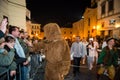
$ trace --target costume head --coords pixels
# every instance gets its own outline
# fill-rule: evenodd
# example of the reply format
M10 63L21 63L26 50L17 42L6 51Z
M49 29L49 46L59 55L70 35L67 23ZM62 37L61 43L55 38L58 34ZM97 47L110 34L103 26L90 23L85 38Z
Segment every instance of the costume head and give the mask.
M44 28L44 33L47 40L52 40L61 39L62 38L61 35L61 31L59 25L55 23L49 23L45 25Z

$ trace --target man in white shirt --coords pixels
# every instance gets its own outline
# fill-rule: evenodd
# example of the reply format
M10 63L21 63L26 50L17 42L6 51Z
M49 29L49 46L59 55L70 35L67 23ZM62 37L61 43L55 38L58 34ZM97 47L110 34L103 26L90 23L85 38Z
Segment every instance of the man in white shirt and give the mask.
M80 43L80 36L76 36L76 37L75 41L76 39L75 43L74 41L71 47L71 53L73 53L73 66L74 64L73 68L73 72L75 76L77 72L78 73L79 73L80 61L83 55L83 45L81 41Z

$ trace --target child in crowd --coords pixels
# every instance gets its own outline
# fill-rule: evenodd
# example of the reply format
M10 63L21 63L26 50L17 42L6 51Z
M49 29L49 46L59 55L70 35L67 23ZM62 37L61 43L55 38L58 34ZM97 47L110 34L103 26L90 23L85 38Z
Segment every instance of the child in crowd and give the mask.
M5 41L4 38L1 38L0 41L1 39L0 46L0 74L8 70L9 68L10 70L10 75L12 78L15 74L16 76L16 70L17 66L16 68L16 63L13 61L15 53L14 52L14 48L13 48L15 43L15 39L13 37L9 36L5 37Z

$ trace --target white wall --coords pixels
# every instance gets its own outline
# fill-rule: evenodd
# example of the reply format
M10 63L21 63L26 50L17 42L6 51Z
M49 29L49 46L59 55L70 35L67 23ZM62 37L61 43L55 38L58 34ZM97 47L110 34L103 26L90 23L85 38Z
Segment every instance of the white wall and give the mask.
M8 5L7 7L8 3L8 2L4 0L0 0L0 21L3 19L3 15L8 16L9 16L8 13Z
M3 15L4 15L8 16L9 20L9 24L12 25L14 25L26 30L26 4L25 0L0 0L0 20L2 20Z
M14 25L26 30L26 9L25 0L8 0L10 1L9 4L8 10L9 14L9 18L11 26L12 25ZM20 5L19 6L19 4L20 4Z

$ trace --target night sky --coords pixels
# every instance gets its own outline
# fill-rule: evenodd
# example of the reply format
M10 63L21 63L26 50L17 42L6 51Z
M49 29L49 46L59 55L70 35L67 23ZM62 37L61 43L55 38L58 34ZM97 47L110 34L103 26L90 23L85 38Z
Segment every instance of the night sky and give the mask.
M77 21L81 19L83 13L86 7L90 7L90 0L26 0L27 7L31 12L31 18L32 22L36 23L40 23L43 27L46 23L50 22L54 22L58 23L61 27L72 27L72 23Z

